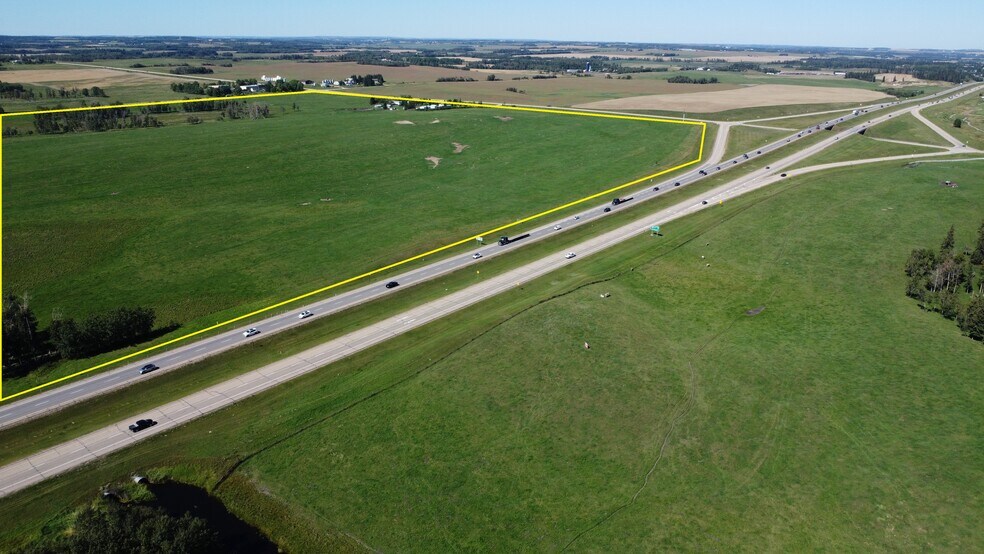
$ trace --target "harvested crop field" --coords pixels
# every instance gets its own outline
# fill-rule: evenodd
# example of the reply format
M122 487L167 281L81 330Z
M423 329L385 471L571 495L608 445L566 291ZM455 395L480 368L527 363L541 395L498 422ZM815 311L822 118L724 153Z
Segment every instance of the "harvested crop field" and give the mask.
M782 105L842 103L857 102L871 102L890 97L874 91L850 88L783 85L756 85L732 90L641 96L600 101L576 105L580 108L632 110L664 110L709 113L742 108Z
M44 86L59 85L79 87L126 85L139 85L153 83L169 82L176 79L186 79L180 76L168 77L170 76L97 68L75 68L71 69L37 69L6 72L4 76L7 81Z

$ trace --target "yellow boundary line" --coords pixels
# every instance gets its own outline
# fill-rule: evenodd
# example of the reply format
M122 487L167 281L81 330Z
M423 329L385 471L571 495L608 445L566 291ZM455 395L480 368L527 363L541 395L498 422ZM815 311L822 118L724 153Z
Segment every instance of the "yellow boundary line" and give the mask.
M306 94L315 94L441 104L468 107L566 115L649 122L654 122L702 126L697 159L628 182L538 213L379 268L328 285L175 338L7 396L2 394L2 375L0 375L0 401L6 401L53 385L162 348L327 291L473 241L480 237L497 233L513 227L641 183L682 168L698 163L702 160L707 127L706 122L682 121L669 119L556 109L417 98L334 91L306 90L295 92L255 94L243 96L151 102L24 112L0 114L0 131L4 118L49 113L59 113L122 108L127 108L229 100L238 100ZM0 226L2 226L2 139L0 139ZM2 280L2 240L0 240L0 280Z

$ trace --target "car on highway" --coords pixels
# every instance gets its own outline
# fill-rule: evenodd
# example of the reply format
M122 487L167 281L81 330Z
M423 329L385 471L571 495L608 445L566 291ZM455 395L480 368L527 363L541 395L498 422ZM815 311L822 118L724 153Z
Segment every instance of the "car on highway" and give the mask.
M785 173L783 173L779 176L781 177L785 177L788 175Z
M298 314L298 318L300 319L304 319L312 316L313 314L312 312L308 310L304 310Z
M152 363L149 363L142 366L139 370L139 375L143 375L159 369L159 366Z
M706 176L707 174L707 172L703 169L699 171L699 174L702 175Z
M390 289L397 287L400 284L396 281L391 281L385 284L385 288Z
M477 252L472 255L472 259L478 259L482 258L482 254L478 252Z
M573 252L569 252L565 255L565 259L571 259L575 257L577 255Z
M702 199L701 204L704 205L708 204L708 201L707 200L703 200Z
M610 212L611 210L611 208L609 207L605 207L603 211L606 213Z
M554 227L553 225L553 230L560 230L562 229L561 225L555 225Z
M760 149L758 152L757 150L757 154L761 154L762 153Z
M157 422L151 419L141 419L132 424L128 427L131 432L136 433L143 430L153 426L157 424Z
M679 182L675 182L674 185L674 187L678 187L682 184ZM702 171L701 173L706 175L707 174Z
M259 330L255 328L250 328L243 332L243 336L246 337L251 337L260 334Z
M658 187L654 187L653 190L654 192L659 191L659 187L657 186Z

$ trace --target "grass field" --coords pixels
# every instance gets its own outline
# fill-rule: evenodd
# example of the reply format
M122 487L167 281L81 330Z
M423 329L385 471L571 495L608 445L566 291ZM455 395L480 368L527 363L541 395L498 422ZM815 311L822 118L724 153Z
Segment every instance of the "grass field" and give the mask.
M984 95L968 95L964 98L923 109L922 114L952 135L973 148L984 149ZM959 116L963 121L962 128L954 128L953 122Z
M749 152L793 133L790 131L786 131L745 126L741 125L736 125L731 127L729 131L727 147L724 158L726 160L740 154Z
M44 325L56 309L69 317L124 304L154 306L162 324L173 321L195 328L404 258L696 157L699 127L473 109L432 112L353 111L367 101L318 96L273 99L273 118L257 121L229 121L118 132L14 138L4 142L4 292L30 292L36 313ZM59 371L5 384L8 394L57 375ZM425 158L429 156L443 158L436 169ZM454 155L452 141L469 147Z
M893 116L893 121L887 121L869 129L865 135L874 138L880 138L913 142L930 145L949 147L950 143L909 113L898 116Z
M793 165L790 169L843 161L926 153L945 153L941 149L880 141L865 135L853 135L819 153Z
M969 385L984 362L984 348L960 335L956 326L905 298L903 264L910 249L936 243L952 222L957 227L958 249L970 244L984 208L979 162L900 167L892 164L799 177L671 225L663 239L641 238L300 380L122 452L101 463L0 501L0 543L7 550L50 524L54 531L64 512L93 494L99 484L143 470L213 486L230 465L251 456L215 493L236 512L294 551L343 544L342 530L378 550L559 550L572 542L575 550L743 550L753 543L756 550L974 550L984 539L979 523L984 509L976 489L984 474L979 451L983 391ZM936 184L943 174L968 185L949 190ZM744 312L765 307L757 317Z

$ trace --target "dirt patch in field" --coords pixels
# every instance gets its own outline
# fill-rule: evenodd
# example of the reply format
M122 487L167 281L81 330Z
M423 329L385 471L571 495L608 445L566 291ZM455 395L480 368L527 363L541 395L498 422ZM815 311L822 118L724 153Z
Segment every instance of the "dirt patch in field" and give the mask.
M638 110L643 109L710 113L743 108L783 105L843 103L875 101L891 97L878 92L861 89L833 87L819 87L788 85L756 85L737 89L677 94L650 95L600 101L575 105L580 108L623 110Z
M426 158L424 159L432 164L432 169L433 169L437 168L442 160L443 159L438 157L432 156Z
M755 316L759 314L763 311L765 310L765 306L763 306L752 309L746 311L745 314L749 316Z
M183 78L178 76L171 77L162 75L157 75L97 68L80 68L76 69L39 69L11 71L3 72L4 81L45 86L58 86L88 88L95 86L103 87L125 85L134 85L169 82Z
M511 121L513 118L509 116L494 116L501 121L508 122L506 121Z
M462 152L464 150L470 146L456 142L452 142L452 146L454 147L454 154L458 154Z
M431 120L430 124L437 124L441 122L439 119L436 119L432 121Z
M398 121L394 121L394 124L403 125L414 125L414 122L407 120L400 120Z

